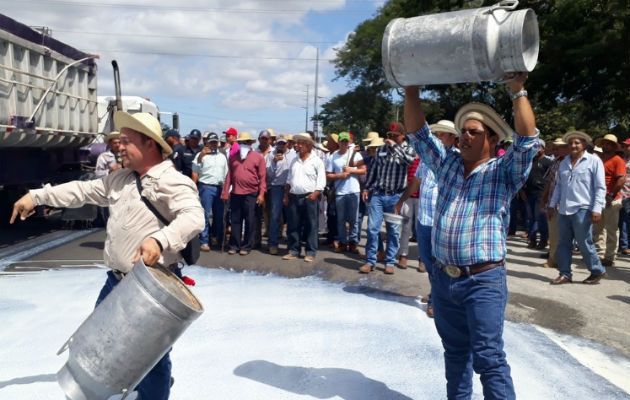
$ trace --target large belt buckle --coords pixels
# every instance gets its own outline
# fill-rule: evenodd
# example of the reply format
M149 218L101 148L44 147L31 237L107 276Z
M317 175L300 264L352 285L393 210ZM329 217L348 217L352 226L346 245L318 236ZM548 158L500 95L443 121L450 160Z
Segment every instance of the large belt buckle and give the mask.
M455 279L460 277L462 273L459 267L458 267L454 265L445 265L444 268L443 268L447 275Z

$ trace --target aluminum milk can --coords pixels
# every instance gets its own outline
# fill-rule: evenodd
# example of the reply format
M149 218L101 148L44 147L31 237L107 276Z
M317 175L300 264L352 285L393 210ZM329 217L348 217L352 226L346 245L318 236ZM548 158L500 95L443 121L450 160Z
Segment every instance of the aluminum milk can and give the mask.
M58 382L68 398L72 400L103 400L117 394L126 397L171 347L176 340L203 311L202 305L188 288L175 275L163 268L147 268L141 258L134 267L81 325L57 354L69 349L68 361L57 374Z
M435 84L445 84L486 81L502 81L510 78L513 73L533 70L537 61L539 46L539 35L536 14L530 9L511 11L518 5L518 1L502 1L490 7L420 16L408 19L400 18L392 20L385 29L382 45L382 60L388 82L395 87Z

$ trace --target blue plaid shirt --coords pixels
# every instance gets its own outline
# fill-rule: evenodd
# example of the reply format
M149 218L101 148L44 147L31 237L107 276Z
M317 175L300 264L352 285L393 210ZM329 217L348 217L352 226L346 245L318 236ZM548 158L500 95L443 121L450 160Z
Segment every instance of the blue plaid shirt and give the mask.
M538 135L528 137L515 135L515 141L501 158L494 158L476 168L468 177L464 177L464 167L461 154L450 148L445 148L439 139L432 135L426 123L422 128L409 136L412 145L422 160L436 175L439 190L433 224L432 239L433 254L440 263L464 266L485 262L503 260L506 255L506 229L509 222L510 201L527 179L533 159L539 148Z
M416 178L420 178L421 182L419 190L418 213L417 219L419 224L426 226L433 226L433 219L438 193L437 183L434 174L425 162L421 161L415 175Z

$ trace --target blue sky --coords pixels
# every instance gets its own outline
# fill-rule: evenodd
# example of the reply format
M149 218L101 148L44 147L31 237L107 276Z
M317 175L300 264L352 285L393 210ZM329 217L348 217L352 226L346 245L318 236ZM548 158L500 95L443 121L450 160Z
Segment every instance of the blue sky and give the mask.
M0 0L4 14L28 25L50 27L54 37L83 51L99 54L99 95L113 95L111 60L116 59L120 65L123 95L135 95L151 98L163 111L180 113L180 132L186 133L195 128L220 132L231 126L252 132L272 127L276 132L295 133L305 130L306 85L310 84L308 117L313 115L316 47L320 53L318 92L320 105L335 95L346 91L346 81L333 81L334 69L328 60L334 57L334 48L341 46L350 32L361 22L373 16L383 1L357 0L325 0L317 1L287 0L231 1L171 0L167 1L133 0L22 0L15 2Z

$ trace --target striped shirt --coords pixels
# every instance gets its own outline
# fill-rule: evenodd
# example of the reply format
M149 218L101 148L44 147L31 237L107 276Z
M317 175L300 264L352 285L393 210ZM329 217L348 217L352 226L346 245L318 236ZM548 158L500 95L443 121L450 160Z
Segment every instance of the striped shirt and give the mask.
M409 136L411 143L423 161L436 175L439 190L434 217L432 236L432 246L433 254L440 263L464 266L485 262L503 260L506 255L506 246L505 242L509 217L510 201L527 179L532 163L533 157L539 150L538 136L524 136L516 135L513 143L502 157L491 159L471 172L468 177L464 177L464 164L460 153L451 148L445 148L441 141L430 133L427 124Z
M419 224L426 226L432 226L436 203L438 195L438 188L434 173L427 167L426 163L421 162L416 172L415 177L421 179L420 190L419 188L420 195L418 205L418 215L417 219Z
M420 160L417 156L412 163L408 166L407 173L407 182L410 183L413 179L415 176L417 170L420 163ZM411 194L410 197L413 198L419 198L419 191L415 191L417 192Z
M405 142L400 145L396 144L392 146L384 145L378 148L376 154L372 160L368 173L364 190L375 191L379 191L393 194L403 192L407 184L407 167L415 160L416 156L413 148Z

